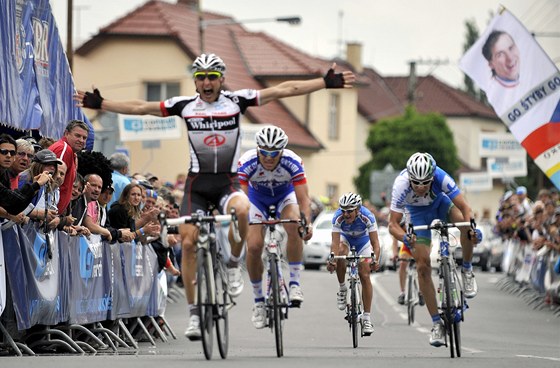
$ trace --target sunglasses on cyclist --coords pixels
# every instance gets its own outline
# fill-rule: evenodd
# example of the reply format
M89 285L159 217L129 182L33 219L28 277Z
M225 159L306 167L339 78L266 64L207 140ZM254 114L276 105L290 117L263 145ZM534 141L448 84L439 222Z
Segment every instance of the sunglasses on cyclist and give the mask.
M341 210L343 214L346 213L351 213L355 211L355 208L349 209L342 209L341 207Z
M5 156L9 154L12 156L15 156L16 155L16 151L15 150L1 149L0 150L0 154L4 155Z
M260 148L258 148L259 153L265 157L275 158L276 157L281 153L281 150L267 150Z
M411 179L410 180L411 184L415 185L416 186L424 186L429 185L432 181L434 179L430 179L422 181Z
M209 73L201 72L195 72L194 74L194 78L199 81L204 81L207 77L209 81L214 81L222 77L222 73L218 72L207 72Z

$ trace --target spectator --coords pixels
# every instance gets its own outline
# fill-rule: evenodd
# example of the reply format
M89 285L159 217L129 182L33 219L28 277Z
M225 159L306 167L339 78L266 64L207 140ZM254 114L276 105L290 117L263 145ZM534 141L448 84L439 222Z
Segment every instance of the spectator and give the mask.
M84 148L89 132L89 128L87 124L79 120L71 120L67 125L63 137L48 148L67 165L68 171L64 182L60 188L60 200L58 206L59 213L64 213L70 202L73 184L77 173L77 153Z
M140 222L141 216L141 210L140 206L142 198L142 191L141 186L135 183L131 183L125 187L118 201L113 204L109 210L108 215L109 220L112 226L118 228L128 228L133 232L135 240L145 239L146 235L155 236L159 235L159 223L150 221L141 226L137 226L137 221Z
M108 205L109 209L112 204L118 200L125 186L132 182L128 176L129 171L130 161L129 157L125 153L117 152L112 154L110 158L110 164L113 171L112 174L112 186L114 189L113 195Z
M520 186L516 188L516 194L518 198L520 210L520 214L524 216L530 216L532 213L532 202L527 196L527 188L523 186Z
M8 171L12 165L16 155L16 149L17 145L15 140L10 136L6 134L0 134L0 208L1 206L0 216L1 216L17 223L21 223L26 220L23 212L31 202L33 198L39 191L41 187L52 180L48 172L44 171L35 176L27 183L22 184L20 188L12 191Z
M103 187L103 181L99 175L95 174L90 174L85 177L86 184L84 192L84 196L87 203L87 207L83 221L83 225L89 229L92 234L98 234L108 241L112 240L111 232L106 228L100 225L100 207L97 201Z
M160 189L162 185L158 177L151 173L147 173L145 176L147 181L150 183L153 188L153 189L158 190Z
M18 175L22 172L29 168L32 160L35 154L34 146L28 141L24 139L19 139L16 141L17 147L17 153L14 162L11 167L9 171L10 178L11 182L11 188L14 189L18 188Z

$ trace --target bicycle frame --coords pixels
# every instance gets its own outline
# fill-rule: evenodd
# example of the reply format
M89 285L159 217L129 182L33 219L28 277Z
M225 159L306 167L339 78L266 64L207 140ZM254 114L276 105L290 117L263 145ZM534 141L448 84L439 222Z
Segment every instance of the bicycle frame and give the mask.
M216 334L220 355L224 360L227 356L229 344L229 333L228 312L235 304L228 291L228 281L226 267L216 243L215 223L232 221L234 225L234 237L238 242L240 239L235 211L228 215L215 215L194 213L190 216L185 216L175 219L159 219L164 228L171 225L192 224L198 228L196 255L197 268L196 273L197 294L196 303L199 308L203 350L207 360L211 360L213 348L213 328L216 327Z
M437 291L437 301L439 310L446 329L446 336L445 343L450 349L450 354L451 358L457 357L461 356L460 322L464 321L464 314L462 313L465 307L465 302L463 290L458 274L456 264L449 241L449 228L470 227L474 230L475 226L474 222L468 222L448 223L438 220L429 225L413 226L409 226L409 233L414 233L414 230L435 230L439 237L438 268L439 285Z
M415 319L415 306L419 304L419 290L418 277L414 258L399 258L399 261L407 262L406 274L405 295L405 305L407 306L408 322L409 325L413 324Z
M358 348L358 322L360 325L360 337L363 337L363 327L360 319L363 312L361 284L359 273L359 261L363 259L369 259L376 260L373 251L370 256L362 255L358 255L354 246L352 246L348 255L335 255L331 252L330 259L330 263L334 260L341 259L347 261L348 277L350 296L350 302L346 308L346 314L345 318L349 324L349 328L352 334L353 347Z
M288 289L284 279L281 266L282 262L283 254L280 243L279 232L277 225L287 223L297 223L303 230L306 226L305 217L301 214L301 219L276 219L276 206L269 206L269 215L267 220L256 220L249 222L249 225L262 225L264 228L264 246L267 277L267 284L265 300L267 315L268 326L274 331L275 336L277 356L279 357L283 356L283 346L282 325L284 320L288 318L288 308L297 306L290 303Z

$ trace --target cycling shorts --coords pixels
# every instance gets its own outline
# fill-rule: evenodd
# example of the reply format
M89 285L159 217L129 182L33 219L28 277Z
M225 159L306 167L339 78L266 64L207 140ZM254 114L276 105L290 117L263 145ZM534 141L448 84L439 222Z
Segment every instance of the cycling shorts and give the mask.
M450 198L443 193L439 193L434 201L430 205L424 206L406 206L410 214L410 219L413 225L417 226L424 225L430 225L435 219L439 219L443 221L448 221L450 210L454 206ZM431 230L415 230L418 244L431 245Z
M186 180L184 188L184 193L180 210L181 216L189 215L198 211L206 212L210 204L214 206L220 213L224 213L231 198L237 195L245 195L241 190L237 174L233 173L220 173L216 174L210 173L189 173Z
M370 256L373 251L373 249L370 241L368 240L367 242L359 247L355 248L358 255ZM346 255L349 255L350 251L350 244L349 242L343 234L342 233L340 237L341 239L341 244L343 244L347 247L347 251ZM367 258L366 262L371 262L371 260ZM379 258L378 254L376 258Z
M401 244L398 255L399 258L408 258L402 256L407 256L411 258L413 257L409 248L403 243L399 243Z
M253 220L268 219L268 209L270 205L275 205L276 209L276 217L279 218L282 211L287 205L293 204L297 205L297 199L294 191L291 191L286 195L282 197L273 197L260 195L258 196L250 196L250 206L249 219Z

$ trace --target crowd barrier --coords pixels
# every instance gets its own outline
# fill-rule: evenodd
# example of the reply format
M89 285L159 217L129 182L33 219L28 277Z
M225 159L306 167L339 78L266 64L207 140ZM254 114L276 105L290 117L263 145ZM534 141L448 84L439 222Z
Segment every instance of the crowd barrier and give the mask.
M509 239L504 241L504 251L502 263L502 268L504 271L504 276L499 283L500 288L510 293L516 294L521 297L530 305L535 309L549 309L558 317L560 317L560 275L553 269L560 255L555 251L547 247L536 250L532 248L531 244L523 243L515 239Z
M166 341L168 335L175 336L163 316L167 296L165 271L158 272L157 256L152 247L135 242L109 244L98 236L70 236L64 232L57 231L43 232L36 222L3 230L0 240L0 307L2 342L1 346L17 355L34 355L35 349L66 350L73 353L95 352L99 349L138 348L137 340L146 339L155 345L154 336Z

